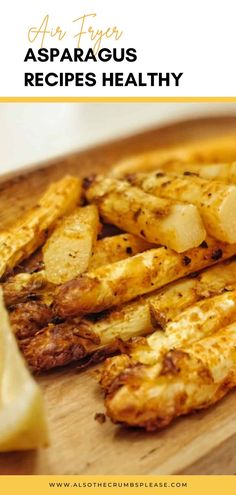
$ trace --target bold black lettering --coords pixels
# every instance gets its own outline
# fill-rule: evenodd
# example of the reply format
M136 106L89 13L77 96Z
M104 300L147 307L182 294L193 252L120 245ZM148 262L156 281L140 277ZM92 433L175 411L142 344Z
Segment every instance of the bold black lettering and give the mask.
M135 77L133 73L129 73L126 80L125 85L125 86L129 86L127 85L131 84L135 86L139 86L138 85L136 81ZM141 80L139 84L139 85L143 85Z
M75 79L75 77L73 73L65 73L65 78L64 85L66 86L70 85L68 84Z
M107 85L107 82L109 86L113 86L114 84L114 77L113 73L111 73L107 75L106 73L102 73L102 85L105 86Z
M47 62L49 59L48 49L44 48L40 48L38 51L38 61L43 62Z
M123 48L121 48L121 52L119 57L117 53L118 49L115 48L113 51L113 58L115 62L120 62L124 61L125 51L125 49Z
M103 62L107 62L112 59L112 54L110 50L111 49L104 48L100 50L99 50L97 55L99 60Z
M126 61L133 62L137 60L137 56L136 49L132 48L128 48L126 52Z
M34 81L34 74L30 73L25 73L24 76L24 85L27 86L33 86L35 85L33 81Z
M73 59L68 48L65 48L63 52L60 59L60 62L63 62L65 60L69 60L67 61L73 62Z
M96 84L96 75L93 73L88 73L87 72L86 77L85 85L90 86L95 86Z
M24 62L27 62L29 60L36 62L37 60L36 56L35 58L34 52L32 48L29 48L24 59Z
M84 85L84 74L82 73L76 73L75 76L75 85L80 87Z
M56 59L60 54L60 50L57 48L51 48L50 51L50 61L53 62L55 57Z
M162 73L159 73L159 86L162 86L162 83L165 83L166 86L170 86L170 73L166 73L165 77L164 75L163 77Z
M124 86L123 78L124 74L122 73L115 73L115 86Z
M92 61L97 62L96 56L95 56L92 48L88 49L88 50L84 60L86 63L89 60L94 60Z
M151 86L155 86L155 77L158 76L158 73L147 73L147 76L151 77L150 78L150 84Z
M45 81L46 85L51 86L49 87L56 86L58 83L57 79L58 77L56 73L47 73L45 77ZM55 78L57 80L52 81L51 82L51 78Z
M44 74L42 73L36 73L35 76L36 82L35 86L44 86Z
M75 48L77 49L74 49L74 60L75 62L79 61L81 62L85 61L83 59L83 49L79 48Z
M175 80L175 86L179 86L179 81L183 74L184 73L179 73L177 76L175 73L171 73L171 74Z

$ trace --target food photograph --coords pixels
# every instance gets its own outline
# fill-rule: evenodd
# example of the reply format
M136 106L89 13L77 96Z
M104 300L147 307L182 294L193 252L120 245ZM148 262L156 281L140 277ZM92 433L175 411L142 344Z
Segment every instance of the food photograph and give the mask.
M0 108L1 147L0 152L0 439L0 474L166 475L177 474L234 474L236 469L236 263L236 103L83 103L65 104L1 103Z

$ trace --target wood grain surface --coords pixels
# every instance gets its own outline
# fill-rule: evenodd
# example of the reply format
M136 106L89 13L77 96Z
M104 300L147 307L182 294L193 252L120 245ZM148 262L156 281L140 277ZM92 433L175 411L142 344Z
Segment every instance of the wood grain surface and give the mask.
M37 379L43 390L47 411L50 433L51 444L49 448L35 452L0 454L0 474L155 474L236 474L236 392L231 393L215 406L207 410L176 421L169 427L159 432L151 433L114 426L108 419L103 425L94 420L95 412L103 412L103 399L96 379L94 367L79 373L74 366L45 374ZM186 121L151 131L75 154L35 167L31 170L8 178L3 176L0 185L0 216L1 228L10 224L26 209L37 201L38 196L50 181L69 172L82 175L106 169L119 159L134 153L154 148L170 146L200 139L206 137L217 136L236 131L236 118L217 118Z

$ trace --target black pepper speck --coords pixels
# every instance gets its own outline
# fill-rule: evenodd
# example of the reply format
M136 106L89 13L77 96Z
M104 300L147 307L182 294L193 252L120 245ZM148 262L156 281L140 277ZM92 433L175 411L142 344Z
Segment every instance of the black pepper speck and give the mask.
M218 249L214 251L213 252L211 258L215 261L216 261L222 258L223 253L222 249Z
M206 241L204 240L200 245L199 247L204 248L208 248L208 245Z
M184 256L183 259L183 264L186 266L190 264L191 262L191 258L187 257L189 256Z
M128 254L132 254L133 253L132 248L133 247L128 246L126 249L126 253Z

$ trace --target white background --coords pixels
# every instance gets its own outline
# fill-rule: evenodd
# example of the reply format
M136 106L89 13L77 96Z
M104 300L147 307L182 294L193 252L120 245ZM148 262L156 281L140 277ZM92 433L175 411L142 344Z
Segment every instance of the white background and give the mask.
M70 0L66 2L55 0L8 0L2 9L0 36L1 70L0 79L0 97L15 96L170 96L236 96L235 32L236 0L149 0L145 1L131 0L112 1L108 0ZM234 103L222 104L205 103L181 104L120 104L24 104L0 104L0 173L8 172L73 150L82 148L164 122L191 116L230 113L236 114L236 107ZM47 41L45 46L74 47L75 24L71 23L73 19L95 11L98 17L92 21L93 27L105 29L115 25L124 32L119 42L103 42L102 46L113 47L133 47L137 49L138 61L134 63L24 64L23 60L28 47L39 48L39 43L29 45L27 35L29 27L38 26L47 13L50 17L50 27L60 26L69 33L62 43ZM92 88L58 88L23 88L23 72L33 71L110 72L184 72L180 88L136 88L132 87L114 88L96 86ZM91 46L86 36L82 45L85 49Z
M126 136L142 129L187 117L196 117L200 115L232 114L236 115L236 104L232 103L194 103L190 104L172 103L127 103L91 103L78 104L62 103L58 104L54 103L47 104L43 103L5 103L0 105L0 173L9 172L74 150L83 148L121 136Z
M118 2L106 0L70 0L66 2L55 0L22 0L18 2L14 0L8 0L2 9L0 36L1 64L0 96L40 96L166 96L235 96L236 87L235 40L236 0L149 0L145 1L131 0ZM94 27L105 29L109 26L118 26L124 33L119 42L113 43L109 39L105 46L110 47L114 46L133 47L137 49L138 61L134 63L77 63L58 64L22 63L28 46L27 34L29 27L38 26L47 13L50 17L50 28L59 25L68 32L68 36L59 44L54 41L47 42L46 46L75 47L73 36L77 30L72 20L91 12L97 12L97 19L91 23ZM132 72L184 72L181 87L143 88L126 87L120 88L104 88L97 86L90 88L61 87L23 88L23 72L32 70L36 71L56 71L67 70L73 72L105 71ZM85 35L83 49L91 45ZM30 46L37 48L37 43Z

